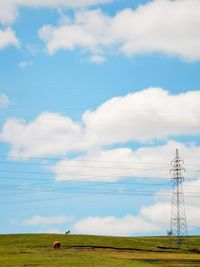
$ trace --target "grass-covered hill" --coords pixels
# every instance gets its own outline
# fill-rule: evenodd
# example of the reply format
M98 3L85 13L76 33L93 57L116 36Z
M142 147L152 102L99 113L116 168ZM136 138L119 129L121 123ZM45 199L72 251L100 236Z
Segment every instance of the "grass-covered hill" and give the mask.
M17 235L0 235L0 267L31 266L59 267L63 266L76 267L83 266L90 267L138 267L163 266L168 267L172 266L177 267L195 267L200 266L200 237L189 237L186 243L179 249L174 248L173 245L168 237L145 237L135 238L113 237L78 235L35 234L21 234ZM52 245L54 241L60 241L61 245L61 249L57 250L53 249Z

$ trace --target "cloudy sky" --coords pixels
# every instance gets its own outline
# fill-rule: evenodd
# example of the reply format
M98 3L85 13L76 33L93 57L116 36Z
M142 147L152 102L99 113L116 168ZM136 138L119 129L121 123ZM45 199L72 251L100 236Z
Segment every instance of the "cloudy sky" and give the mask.
M0 201L2 217L0 223L1 233L27 233L50 232L63 233L69 229L74 233L130 236L141 235L165 235L169 228L170 220L171 186L170 163L178 148L186 170L184 187L188 229L189 234L198 234L200 229L200 77L200 0L43 0L0 0Z

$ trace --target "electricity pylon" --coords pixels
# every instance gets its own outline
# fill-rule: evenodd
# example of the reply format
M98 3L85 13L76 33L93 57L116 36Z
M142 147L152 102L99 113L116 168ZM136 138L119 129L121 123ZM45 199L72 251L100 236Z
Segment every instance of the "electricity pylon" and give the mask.
M171 164L172 168L171 168L170 172L172 175L172 195L171 214L170 231L170 235L175 236L176 238L176 246L179 248L187 236L188 235L187 230L187 223L185 211L184 197L183 188L183 182L184 180L183 173L185 170L182 165L184 163L182 159L180 159L178 149L176 149L176 155L174 159L172 160Z

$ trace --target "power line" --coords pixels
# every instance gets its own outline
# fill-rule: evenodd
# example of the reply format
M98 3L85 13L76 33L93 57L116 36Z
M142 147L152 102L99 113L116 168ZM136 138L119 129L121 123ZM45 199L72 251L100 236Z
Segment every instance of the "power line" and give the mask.
M66 158L68 159L63 158L64 156L60 156L56 158L52 157L32 157L14 156L0 155L0 158L6 158L6 160L9 156L11 160L26 160L24 161L31 160L40 160L55 161L59 161L60 159L60 157L62 157L62 161L68 160L68 163L76 162L97 163L106 163L127 164L150 165L160 165L167 166L166 162L156 162L158 161L150 162L145 161L143 162L134 161L130 161L108 160L101 160L83 159L77 159L71 158L73 159ZM1 163L5 163L7 162L15 164L22 164L43 165L47 165L51 163L39 162L41 163L36 162L36 163L23 162L3 161L5 162L0 162ZM187 162L187 166L192 165L196 166L197 164L199 167L200 163L200 162L195 162L197 163L191 162Z
M130 169L128 170L134 169L139 167L137 166L130 167L122 166L123 167L115 166L103 166L85 165L74 165L74 162L81 162L78 160L70 160L66 163L68 164L61 164L59 163L53 166L55 166L69 168L93 168L116 169ZM52 164L50 163L38 163L18 162L2 161L4 162L0 162L0 164L18 165L27 166L52 166ZM141 165L155 165L152 163L134 163L132 164ZM143 169L145 168L142 166L138 166ZM161 165L163 164L159 164L157 165ZM89 160L88 162L90 162Z
M81 174L70 172L47 172L31 171L27 171L7 170L1 170L0 173L16 174L25 175L23 174L37 175L44 176L55 175L59 177L61 177L55 181L60 182L64 182L69 180L75 182L75 180L84 181L89 181L94 182L98 180L105 179L107 180L107 182L117 179L125 179L130 178L134 179L134 177L138 177L142 179L150 179L161 180L168 179L166 175L166 177L162 175L161 174L161 170L159 176L157 176L154 174L148 175L148 176L144 174L142 175L138 173L132 174L134 173L111 173L105 174L107 173L101 174L95 174L91 173ZM159 172L158 171L160 170L156 169L151 169L151 171ZM163 174L167 174L168 173L164 170L163 169ZM141 170L144 171L150 171L150 169L145 169L147 170ZM197 171L192 171L195 172Z
M115 181L92 181L83 182L85 185L87 182L87 187L89 183L93 186L93 184L100 186L105 185L117 185L115 184L130 185L134 184L141 185L139 184L148 185L164 185L169 184L165 182L161 183L161 182L158 183L154 181L149 181L151 182L147 183L147 179L142 178L139 178L135 179L127 179ZM41 182L45 184L51 183L54 184L60 184L59 181L53 180L45 180L40 178L24 177L14 177L4 176L0 178L0 181L4 181L9 182L13 180L15 181L16 180L20 182L21 182L24 180L28 182ZM62 181L62 185L65 184L74 184L75 182L76 181L71 181L65 180L67 181ZM154 179L157 180L159 179Z
M104 163L112 163L133 164L145 164L149 165L154 164L159 165L161 164L166 166L166 163L164 162L159 162L161 163L155 162L147 162L129 161L122 161L114 160L116 161L108 160L102 160L78 159L66 159L70 161L72 161L70 160L77 162L87 162ZM32 160L45 160L54 161L58 161L59 158L49 157L31 157L15 156L11 156L10 155L11 159L15 159ZM8 156L6 155L0 155L0 158L8 158Z
M48 172L30 171L26 171L8 170L0 170L0 173L4 173L19 174L29 174L48 175L53 175L68 176L82 179L87 178L109 178L117 178L130 177L128 178L134 177L132 173L116 173L100 174L81 174L65 172ZM156 171L160 171L156 169L147 169L144 171L151 171L149 170ZM162 177L159 179L168 179ZM150 176L146 176L146 178L148 177L152 177ZM164 169L163 171L167 173ZM138 175L139 174L135 175L138 176ZM144 175L143 177L145 177Z
M100 195L104 195L123 196L130 196L134 198L137 197L145 197L149 196L152 197L155 193L155 191L151 191L131 192L121 191L123 192L109 191L102 191L88 192L87 190L85 191L79 191L77 196L76 192L67 192L71 195L69 195L62 197L45 198L39 199L34 199L23 201L25 200L20 201L2 202L2 205L13 205L22 204L26 205L28 203L40 202L47 201L53 201L67 199L73 197L71 196L78 197L76 196L80 197L81 195L90 193L90 196L94 195L95 196ZM187 195L184 197L189 198L200 198L200 195ZM160 197L169 197L170 195L170 193L168 193L163 194L159 194ZM48 191L46 192L42 192L45 193L49 193Z
M77 160L70 160L65 163L67 164L63 164L57 163L56 165L52 165L52 163L48 163L44 162L45 163L23 162L15 162L5 161L1 161L0 164L12 165L27 166L46 166L55 167L74 168L86 168L109 169L118 169L133 170L137 168L137 169L148 170L155 170L157 169L152 169L142 166L145 165L149 165L153 166L156 165L160 166L159 165L166 169L167 165L161 164L163 163L158 164L150 163L144 163L140 162L136 163L136 162L132 164L134 166L130 167L122 165L120 168L119 163L117 166L113 166L89 165L87 164L77 165L73 164L81 161ZM195 166L200 165L198 164L192 164ZM89 161L85 163L89 163L91 161ZM189 166L188 163L187 166ZM198 171L200 170L195 170ZM159 169L160 171L160 168Z

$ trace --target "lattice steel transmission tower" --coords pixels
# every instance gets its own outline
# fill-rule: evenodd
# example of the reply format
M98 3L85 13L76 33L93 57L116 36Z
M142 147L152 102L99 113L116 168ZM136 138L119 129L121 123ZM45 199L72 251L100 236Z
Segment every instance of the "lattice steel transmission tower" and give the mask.
M187 230L187 222L186 217L184 200L183 183L184 180L183 173L185 170L182 165L184 163L182 159L180 159L178 149L176 149L176 153L175 158L172 160L171 164L172 168L171 168L170 172L172 175L172 199L171 214L170 231L170 235L175 236L175 239L177 247L180 247L183 242L187 236L188 235Z

